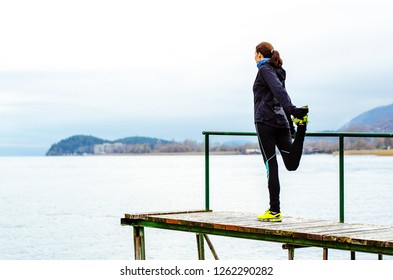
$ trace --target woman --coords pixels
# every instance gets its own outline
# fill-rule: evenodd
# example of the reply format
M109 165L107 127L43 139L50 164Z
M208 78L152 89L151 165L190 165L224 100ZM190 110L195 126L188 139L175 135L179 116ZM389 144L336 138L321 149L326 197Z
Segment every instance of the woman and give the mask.
M276 151L276 147L278 148L285 164L286 168L291 171L298 168L302 153L308 117L308 107L297 108L293 105L285 87L286 72L282 67L282 60L278 51L268 42L263 42L256 46L255 59L258 69L258 73L253 86L254 100L254 119L260 147L267 171L269 196L270 200L270 208L263 214L257 217L260 221L278 222L282 222L282 215L280 209L280 187ZM296 134L290 116L294 116L293 121L297 126ZM291 135L295 138L293 142Z

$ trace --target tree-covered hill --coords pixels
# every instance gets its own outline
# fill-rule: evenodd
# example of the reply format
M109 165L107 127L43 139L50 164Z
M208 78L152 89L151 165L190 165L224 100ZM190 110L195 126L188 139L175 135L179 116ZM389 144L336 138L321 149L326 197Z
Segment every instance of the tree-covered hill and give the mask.
M140 136L135 136L133 137L128 137L120 139L113 141L114 142L118 142L124 144L140 144L157 145L158 143L165 144L170 144L171 142L171 141L155 138L146 137Z
M61 141L52 145L46 154L47 156L64 155L92 154L93 152L94 145L98 144L102 144L108 141L93 136L79 135L75 135Z
M61 141L52 145L46 154L48 156L68 155L72 155L95 154L97 151L114 150L115 153L137 152L148 152L156 150L161 145L168 145L173 144L173 142L166 140L155 138L137 136L124 138L112 141L99 138L87 135L75 135Z
M194 140L187 139L181 142L177 142L174 140L169 141L162 139L138 136L119 139L114 141L101 139L93 136L79 135L75 135L52 145L46 154L48 156L82 155L97 155L120 154L138 154L159 153L163 154L172 153L200 153L204 151L204 143L199 143ZM210 146L211 152L237 154L245 154L247 149L256 149L258 144L248 142L246 143L232 145L216 143Z

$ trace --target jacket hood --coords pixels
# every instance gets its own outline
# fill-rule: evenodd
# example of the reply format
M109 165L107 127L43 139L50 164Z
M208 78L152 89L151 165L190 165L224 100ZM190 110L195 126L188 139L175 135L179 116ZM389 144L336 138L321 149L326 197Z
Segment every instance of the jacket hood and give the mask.
M279 79L282 81L286 79L286 71L281 67L279 68L275 68L275 70Z

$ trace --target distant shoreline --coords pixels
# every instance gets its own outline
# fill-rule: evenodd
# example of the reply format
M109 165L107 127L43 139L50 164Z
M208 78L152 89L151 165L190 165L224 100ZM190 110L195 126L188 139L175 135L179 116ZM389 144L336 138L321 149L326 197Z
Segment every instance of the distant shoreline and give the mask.
M158 152L153 152L149 153L117 153L97 154L88 154L84 156L163 156L182 155L192 156L195 155L203 155L206 153L204 152L174 152L170 153ZM209 152L210 155L240 155L241 153L234 151L231 151L227 152Z
M152 152L154 153L135 153L123 154L115 153L111 154L95 155L92 156L163 156L184 155L188 156L199 155L205 155L205 152L190 152L168 153L156 153ZM346 155L368 155L389 156L393 156L393 149L389 149L391 150L345 150L344 153ZM209 152L209 155L247 155L245 154L234 151L228 151L226 152ZM339 154L339 152L338 151L331 153L335 156ZM314 155L312 154L306 154L309 155ZM317 154L319 153L315 153L313 154Z
M150 153L117 153L95 154L73 155L50 155L55 157L60 156L95 156L99 157L112 156L171 156L201 156L205 155L205 152L174 152L170 153L158 152L152 152ZM345 150L344 153L346 155L366 155L389 156L393 156L393 148L388 150ZM248 155L243 153L235 151L227 151L223 152L211 151L208 155ZM339 151L332 152L332 155L337 156L339 153ZM303 155L311 155L318 154L320 153L309 153Z
M390 150L345 150L344 153L346 155L369 155L388 156L393 156L393 149L388 149ZM333 153L333 155L337 155L340 153L337 151Z

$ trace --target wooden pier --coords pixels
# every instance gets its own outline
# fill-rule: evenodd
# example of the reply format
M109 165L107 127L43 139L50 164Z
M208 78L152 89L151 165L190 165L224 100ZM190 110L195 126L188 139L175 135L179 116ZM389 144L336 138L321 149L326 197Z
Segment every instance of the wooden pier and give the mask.
M223 212L201 210L197 211L188 211L164 213L125 214L120 223L134 227L134 247L135 259L141 260L146 259L144 227L148 227L195 233L197 238L198 254L198 259L205 259L204 239L212 251L214 258L219 259L207 235L215 235L240 238L283 243L283 249L288 249L288 259L294 259L294 248L309 247L319 247L323 249L322 253L323 259L328 260L328 249L346 250L351 252L351 259L355 259L355 252L373 253L378 255L378 259L382 259L382 255L393 255L393 227L389 226L342 223L323 220L288 217L284 217L282 223L271 223L258 221L255 213Z

